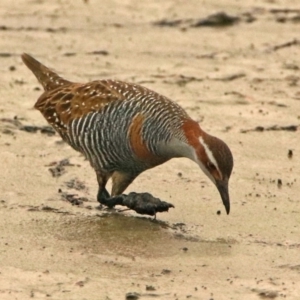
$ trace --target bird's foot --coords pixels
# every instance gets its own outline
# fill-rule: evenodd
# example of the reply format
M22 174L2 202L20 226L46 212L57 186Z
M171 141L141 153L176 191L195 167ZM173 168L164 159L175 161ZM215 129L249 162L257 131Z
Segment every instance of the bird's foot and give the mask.
M116 205L122 203L122 199L121 199L114 197L110 197L110 195L106 189L105 188L103 189L99 189L97 197L97 201L101 204L100 205L98 208L101 210L103 206L103 205L108 207L110 209L114 207Z
M102 198L101 201L99 201L101 205L105 205L106 206L110 209L117 205L123 205L124 199L127 196L125 195L119 195L117 196L116 196L108 198Z

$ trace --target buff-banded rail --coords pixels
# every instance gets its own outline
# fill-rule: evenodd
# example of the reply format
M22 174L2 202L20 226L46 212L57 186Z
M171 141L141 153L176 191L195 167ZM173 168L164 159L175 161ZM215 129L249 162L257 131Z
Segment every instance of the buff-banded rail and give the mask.
M160 200L147 193L138 193L122 194L125 190L139 174L149 169L164 163L173 158L184 157L189 158L197 164L218 189L227 213L230 213L230 201L228 187L228 183L233 167L233 157L229 148L222 140L207 133L186 112L183 108L173 101L145 87L135 84L114 80L97 80L86 83L76 83L64 79L28 54L23 54L22 59L25 64L34 74L45 90L34 105L41 112L47 121L70 146L84 155L96 172L99 189L97 199L101 204L111 208L117 205L123 205L141 214L156 215L157 212L168 211L172 204ZM106 188L107 180L112 179L112 188L110 195Z

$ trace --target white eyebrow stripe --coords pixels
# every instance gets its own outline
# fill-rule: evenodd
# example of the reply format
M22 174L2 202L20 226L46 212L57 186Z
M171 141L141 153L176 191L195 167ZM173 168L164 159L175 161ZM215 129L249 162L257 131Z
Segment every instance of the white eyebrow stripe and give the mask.
M212 152L209 148L207 144L204 141L202 137L200 137L199 140L204 149L206 154L210 161L214 164L217 169L220 175L221 174L222 174L219 169L218 163L217 162Z

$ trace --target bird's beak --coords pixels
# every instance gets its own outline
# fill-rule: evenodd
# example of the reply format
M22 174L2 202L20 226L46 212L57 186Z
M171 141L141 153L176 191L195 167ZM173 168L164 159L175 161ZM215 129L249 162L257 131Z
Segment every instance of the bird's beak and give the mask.
M228 186L228 180L217 180L216 183L217 188L220 194L224 205L227 213L228 215L230 211L230 202Z

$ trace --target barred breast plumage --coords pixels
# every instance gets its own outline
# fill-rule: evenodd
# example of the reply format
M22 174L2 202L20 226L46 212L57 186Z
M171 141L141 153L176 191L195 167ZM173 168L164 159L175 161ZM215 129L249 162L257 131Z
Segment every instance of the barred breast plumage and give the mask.
M167 98L157 93L139 85L113 80L98 80L83 84L71 82L60 77L55 73L27 54L22 54L22 60L35 75L46 91L38 99L35 106L67 143L86 157L96 172L99 186L98 202L106 204L110 196L105 187L108 179L112 177L113 184L111 197L120 195L135 178L142 172L163 163L172 158L184 156L194 160L217 186L221 194L227 212L229 212L228 180L232 169L232 156L230 150L224 142L207 134L188 115L179 105Z

